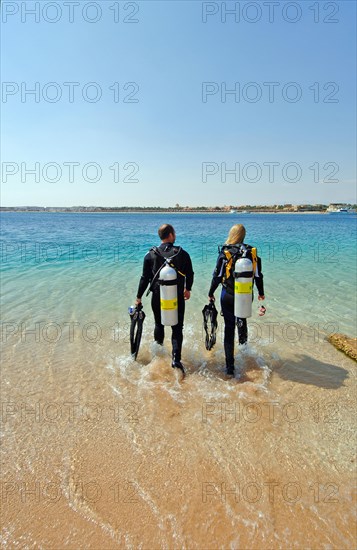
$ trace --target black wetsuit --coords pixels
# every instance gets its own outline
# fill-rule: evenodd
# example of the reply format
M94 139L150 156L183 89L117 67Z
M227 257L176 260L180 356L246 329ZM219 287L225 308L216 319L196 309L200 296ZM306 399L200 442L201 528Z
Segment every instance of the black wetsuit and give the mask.
M183 327L185 307L184 293L184 289L191 291L194 275L191 259L188 253L184 250L177 247L171 243L162 243L158 248L160 253L157 253L152 249L145 255L143 265L143 270L138 289L137 298L141 299L145 291L164 262L164 258L170 258L174 256L172 262L177 270L178 281L177 285L178 301L178 324L172 327L172 350L173 360L177 362L181 361L181 353L183 337ZM152 287L152 299L151 303L155 321L154 338L157 343L162 344L164 340L164 327L161 323L160 294L160 286L157 278Z
M234 367L234 348L235 326L237 322L239 344L245 344L248 338L247 325L247 320L239 318L236 319L234 315L234 280L233 269L231 269L230 277L222 283L225 273L225 269L227 258L222 250L218 257L216 266L214 271L210 289L208 294L211 298L218 287L222 282L221 303L222 311L225 323L224 340L224 344L227 372L233 373ZM261 259L257 256L257 265L256 272L254 276L254 280L260 296L264 295L263 275L261 271ZM236 250L239 245L231 245L232 253ZM247 249L251 249L250 245L243 244Z

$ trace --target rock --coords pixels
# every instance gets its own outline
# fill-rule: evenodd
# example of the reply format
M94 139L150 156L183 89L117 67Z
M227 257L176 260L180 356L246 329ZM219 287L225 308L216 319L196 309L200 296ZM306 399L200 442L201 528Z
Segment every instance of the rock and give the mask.
M336 348L342 351L347 355L356 361L357 361L357 339L348 337L343 334L336 333L332 334L328 337L328 341Z

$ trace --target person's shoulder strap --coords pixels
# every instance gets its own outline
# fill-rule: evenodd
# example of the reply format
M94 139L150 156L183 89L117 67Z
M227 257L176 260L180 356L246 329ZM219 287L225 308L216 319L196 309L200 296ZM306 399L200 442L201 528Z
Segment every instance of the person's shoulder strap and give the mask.
M257 270L258 261L257 256L257 248L250 245L244 245L245 249L244 255L251 259L253 266L253 273L256 274Z
M150 253L151 251L153 252L157 255L164 259L168 258L172 258L180 253L182 249L183 248L174 246L170 248L169 252L173 251L171 252L174 252L168 256L167 256L163 253L165 252L161 250L160 247L154 246L150 249Z
M149 253L152 252L157 255L161 257L164 257L161 251L157 246L154 246L150 248Z
M224 254L225 258L225 279L227 280L230 276L232 272L232 269L235 256L235 253L232 247L228 245L226 245L222 247L221 252Z
M169 256L166 256L161 249L155 246L149 250L153 252L159 257L165 261L173 268L177 271L177 273L184 277L186 276L186 274L180 271L176 266L172 260L182 251L182 247L172 247L169 252L173 251L174 253Z
M256 247L251 247L251 252L253 267L253 271L254 275L256 274L257 270L258 259L257 258L257 251Z

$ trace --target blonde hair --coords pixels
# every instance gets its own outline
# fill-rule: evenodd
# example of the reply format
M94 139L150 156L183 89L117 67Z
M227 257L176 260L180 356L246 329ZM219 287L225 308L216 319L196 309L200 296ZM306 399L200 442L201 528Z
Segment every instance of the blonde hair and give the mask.
M237 224L233 226L232 226L229 232L226 242L226 244L231 244L231 245L243 243L245 238L246 232L245 227L241 224Z

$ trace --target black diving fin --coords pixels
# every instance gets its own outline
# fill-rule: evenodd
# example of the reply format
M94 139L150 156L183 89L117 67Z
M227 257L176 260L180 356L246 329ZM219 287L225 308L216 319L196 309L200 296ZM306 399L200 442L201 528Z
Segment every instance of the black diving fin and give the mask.
M214 346L216 342L216 333L218 325L217 319L218 313L216 308L213 302L211 302L202 309L204 329L206 334L205 342L206 350L211 350Z
M136 360L139 351L141 340L143 327L143 323L145 318L145 314L142 308L142 304L138 304L138 305L134 307L132 305L129 309L129 314L131 319L130 330L130 341L131 353L132 357Z

